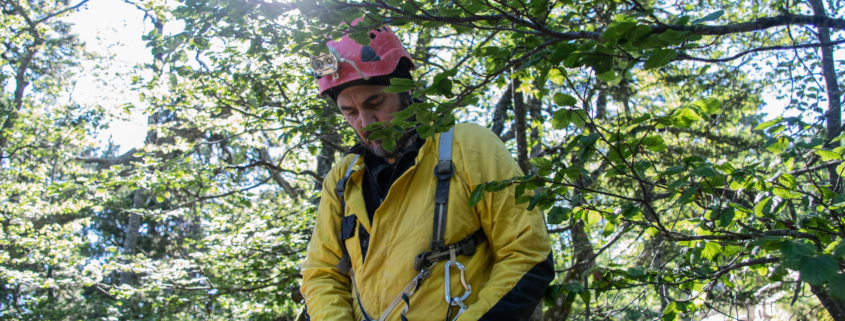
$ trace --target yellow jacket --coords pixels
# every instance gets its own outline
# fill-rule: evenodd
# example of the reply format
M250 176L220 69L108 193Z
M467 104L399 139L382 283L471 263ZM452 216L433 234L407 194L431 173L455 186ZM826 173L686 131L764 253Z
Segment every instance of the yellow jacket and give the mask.
M350 278L335 268L343 254L339 236L343 216L357 215L356 231L362 227L369 232L370 238L366 259L362 260L358 233L344 242L350 256L362 306L375 321L418 272L413 267L415 255L429 250L434 219L435 169L438 159L438 135L428 139L421 148L413 166L394 182L382 204L375 213L374 222L369 221L361 188L363 163L359 158L345 190L346 208L343 212L341 200L334 191L337 181L343 177L355 155L346 155L331 171L325 179L313 233L302 268L303 282L301 288L311 320L361 320L362 316ZM466 267L466 280L473 290L464 302L468 308L457 320L522 320L534 310L545 288L554 277L548 238L542 215L537 209L526 211L526 204L515 205L514 187L493 193L485 192L482 200L474 207L468 207L468 197L478 184L509 179L523 174L502 141L488 129L474 124L457 124L454 130L452 159L454 174L450 180L448 211L445 239L446 244L457 243L482 228L488 240L480 244L472 256L458 256L457 261ZM445 318L448 306L444 293L444 266L449 261L441 261L411 297L407 315L408 320L440 320ZM464 294L457 268L451 268L451 296ZM390 313L388 320L399 320L404 303Z

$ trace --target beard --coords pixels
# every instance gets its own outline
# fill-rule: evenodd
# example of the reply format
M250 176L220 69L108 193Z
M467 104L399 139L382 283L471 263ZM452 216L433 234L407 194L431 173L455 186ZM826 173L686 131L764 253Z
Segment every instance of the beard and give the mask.
M396 139L396 144L392 150L386 150L382 144L382 140L368 141L363 140L360 135L359 137L367 151L377 156L384 158L391 158L396 156L406 148L415 130L411 130L404 133ZM368 137L373 132L369 131L363 131L363 137Z

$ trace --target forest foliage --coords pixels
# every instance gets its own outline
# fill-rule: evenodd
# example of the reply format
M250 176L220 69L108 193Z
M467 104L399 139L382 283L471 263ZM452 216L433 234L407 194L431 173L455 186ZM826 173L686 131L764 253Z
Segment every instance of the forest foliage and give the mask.
M546 292L536 320L682 320L751 318L753 306L774 306L789 319L845 319L845 200L840 78L845 69L833 54L845 42L842 0L781 1L495 0L207 0L127 0L152 28L131 40L146 42L150 60L127 75L141 106L83 104L68 99L84 63L114 59L89 52L62 17L98 4L84 0L0 0L0 124L0 318L20 320L132 320L223 319L294 320L302 316L299 267L309 240L323 177L356 139L331 101L317 97L316 81L307 66L309 57L327 52L326 41L347 33L359 43L369 44L368 31L385 26L396 31L415 59L415 81L396 80L386 91L411 91L421 100L396 116L403 120L372 127L387 146L404 131L415 131L425 138L463 121L486 125L507 144L526 176L478 185L469 197L472 206L494 190L513 189L520 203L543 209L553 248L557 278ZM141 108L149 121L143 146L124 153L95 139L124 109ZM776 100L785 102L784 111L766 104ZM165 34L164 26L179 25L179 31ZM346 23L363 16L356 28Z

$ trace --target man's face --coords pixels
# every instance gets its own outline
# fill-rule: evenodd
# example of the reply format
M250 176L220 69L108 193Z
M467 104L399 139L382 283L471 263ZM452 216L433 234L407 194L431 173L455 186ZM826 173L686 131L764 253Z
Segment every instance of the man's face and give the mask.
M380 157L387 157L392 155L402 146L401 141L397 141L397 147L391 151L386 151L382 146L381 140L369 141L367 138L371 132L362 130L364 127L376 122L386 122L395 118L389 114L399 112L401 108L401 100L398 94L381 92L387 86L365 85L360 85L347 88L340 92L337 98L337 103L342 113L349 124L353 127L367 149Z

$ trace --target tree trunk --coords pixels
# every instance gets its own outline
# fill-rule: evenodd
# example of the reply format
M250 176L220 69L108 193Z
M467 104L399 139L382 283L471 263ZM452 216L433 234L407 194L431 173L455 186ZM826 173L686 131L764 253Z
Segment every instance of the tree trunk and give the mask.
M601 88L598 92L598 95L596 105L596 112L595 117L597 120L601 120L605 119L606 115L607 100L608 92L607 94L606 84L600 84Z
M507 89L503 93L501 98L494 108L494 112L491 129L496 135L501 137L504 126L508 116L507 111L512 104L513 99L512 96L512 84L508 84Z
M513 106L515 123L514 124L514 130L517 143L517 161L519 166L526 175L530 173L531 166L528 160L528 150L526 132L527 134L527 126L526 121L527 111L524 102L522 92L517 91L521 83L517 76L513 74L514 78L511 84L512 86Z
M830 148L835 147L831 140L838 136L841 130L841 111L840 107L841 103L838 83L833 58L832 46L821 47L822 55L822 69L825 82L828 104L828 109L826 113L827 128L825 148ZM832 298L821 288L817 286L811 286L811 290L816 296L834 320L841 321L845 321L845 302ZM841 191L842 188L839 175L836 172L836 164L828 167L829 182L834 188L835 192ZM816 16L827 16L824 7L823 1L819 0L809 0L815 15ZM830 43L830 29L826 27L818 27L818 38L820 43Z
M828 104L828 109L826 113L827 126L826 141L825 148L830 148L835 147L831 142L832 139L838 136L841 129L841 111L840 107L841 103L838 83L833 58L832 46L821 47L822 55L822 69L825 82ZM842 187L840 182L839 176L835 169L837 165L833 165L828 168L830 183L836 191L840 191ZM809 0L815 15L816 16L827 17L822 0ZM830 29L826 27L818 27L818 38L820 43L830 43Z
M594 265L594 261L588 264L580 264L580 263L589 261L594 255L593 247L588 234L585 229L585 224L583 220L579 220L573 226L571 230L571 247L574 251L573 258L574 268L565 274L562 283L563 285L574 282L580 283L584 280L585 272L591 269ZM567 295L561 295L555 300L555 305L548 308L544 315L544 321L558 321L567 320L572 311L572 303L566 304L565 299Z
M123 254L127 256L133 255L135 251L141 220L141 216L133 213L134 214L130 214L129 222L126 227L123 248ZM145 207L146 200L143 189L136 189L133 196L132 209L140 209ZM133 273L130 271L123 271L120 278L121 285L126 284L131 284Z

